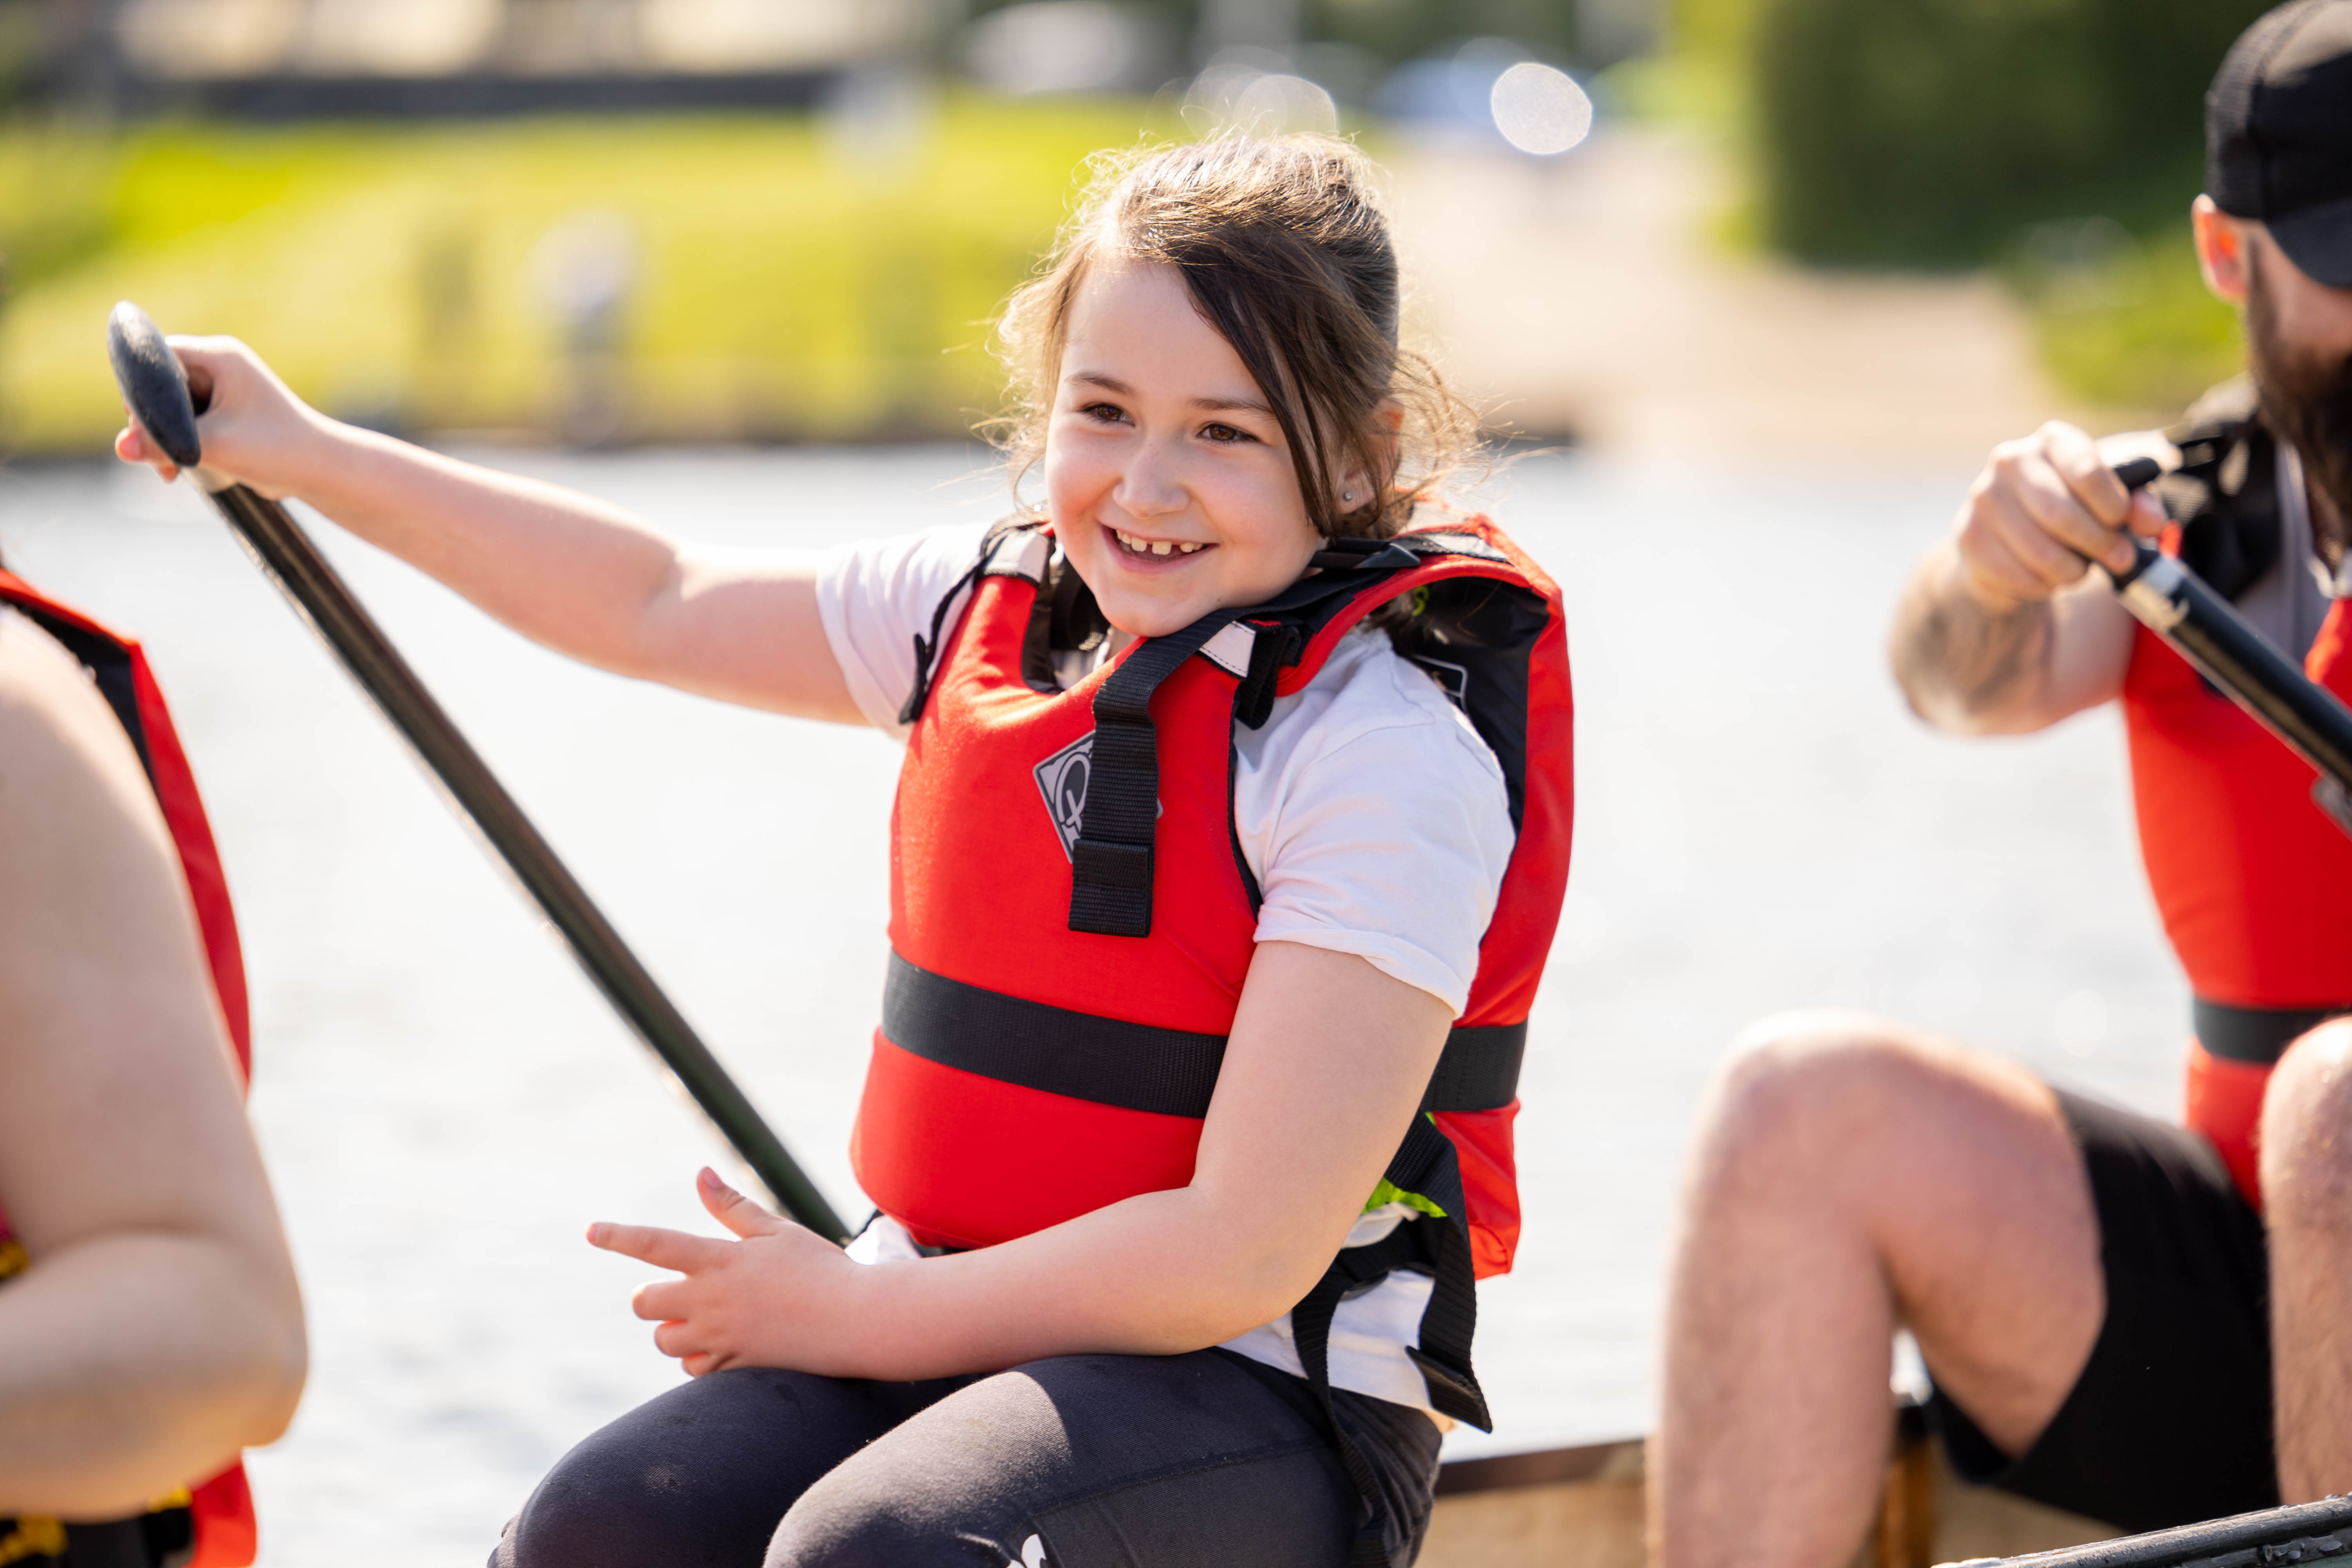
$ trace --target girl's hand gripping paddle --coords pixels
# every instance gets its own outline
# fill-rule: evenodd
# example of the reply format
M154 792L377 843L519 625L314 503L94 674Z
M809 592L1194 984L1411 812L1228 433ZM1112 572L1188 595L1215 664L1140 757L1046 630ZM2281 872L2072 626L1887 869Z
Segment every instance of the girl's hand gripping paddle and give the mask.
M593 980L791 1217L826 1239L841 1241L848 1230L740 1090L457 728L301 528L279 504L203 469L197 413L183 368L151 319L127 300L115 307L109 322L109 355L131 416L173 463L191 473L249 552L412 747L454 803L558 929Z
M2315 802L2348 834L2352 834L2352 710L2266 639L2223 597L2179 560L2163 554L2146 541L2135 539L2137 560L2127 573L2108 573L2118 597L2130 613L2321 773L2313 792ZM2127 489L2137 489L2154 481L2163 470L2155 459L2143 458L2122 463L2113 471Z

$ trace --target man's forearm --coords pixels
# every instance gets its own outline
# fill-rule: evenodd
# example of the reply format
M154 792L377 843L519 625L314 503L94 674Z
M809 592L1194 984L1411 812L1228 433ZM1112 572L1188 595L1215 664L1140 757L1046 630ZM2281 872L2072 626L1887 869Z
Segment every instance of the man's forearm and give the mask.
M2002 612L1989 608L1969 593L1960 574L1952 545L1939 545L1915 573L1899 603L1889 647L1895 675L1915 713L1940 728L1961 732L1997 733L2032 730L2046 722L2055 617L2050 600L2031 601Z

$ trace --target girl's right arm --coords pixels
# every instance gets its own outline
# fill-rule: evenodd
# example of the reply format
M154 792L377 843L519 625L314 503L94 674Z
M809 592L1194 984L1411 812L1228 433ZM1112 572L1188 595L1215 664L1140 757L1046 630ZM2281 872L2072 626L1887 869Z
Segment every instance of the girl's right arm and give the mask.
M682 544L602 502L557 486L491 471L335 421L308 407L244 344L226 338L172 339L205 413L198 422L206 468L272 497L299 497L338 524L431 575L527 637L601 668L735 703L838 722L863 723L818 618L815 551L721 551ZM116 452L127 461L152 463L169 479L177 471L133 425L117 438Z

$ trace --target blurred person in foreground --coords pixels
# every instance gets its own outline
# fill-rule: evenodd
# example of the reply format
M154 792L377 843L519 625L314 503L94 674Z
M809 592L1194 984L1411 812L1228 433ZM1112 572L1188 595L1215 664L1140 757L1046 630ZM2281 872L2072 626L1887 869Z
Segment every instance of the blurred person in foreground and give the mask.
M187 765L141 650L0 568L0 1563L70 1563L76 1568L236 1568L254 1560L257 1532L239 1450L276 1439L289 1423L305 1378L302 1304L273 1199L241 1101L249 1052L241 955L215 851Z
M1652 1528L1664 1564L1813 1568L1848 1559L1871 1519L1889 1441L1888 1342L1898 1326L1915 1334L1935 1385L1928 1415L1960 1475L2137 1531L2352 1489L2352 841L2312 801L2313 773L2127 615L2089 562L2129 565L2132 533L2161 537L2320 681L2352 695L2352 607L2343 599L2352 492L2352 0L2297 0L2263 16L2233 45L2208 99L2209 191L2193 204L2196 248L2212 291L2245 311L2252 376L2210 394L2174 428L2099 441L2057 422L1996 449L1948 538L1925 559L1902 596L1891 646L1896 677L1921 716L1958 734L2029 733L2109 700L2123 704L2144 857L2164 925L2196 994L2184 1128L2057 1091L2014 1064L1874 1017L1810 1014L1770 1019L1749 1035L1713 1089L1690 1179L1673 1285ZM2127 494L2108 465L2141 454L2165 462L2158 499Z

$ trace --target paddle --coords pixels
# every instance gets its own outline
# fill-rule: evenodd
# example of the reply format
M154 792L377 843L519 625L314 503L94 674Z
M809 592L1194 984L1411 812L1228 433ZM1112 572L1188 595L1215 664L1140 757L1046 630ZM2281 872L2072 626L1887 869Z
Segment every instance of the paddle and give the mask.
M2126 573L2108 573L2117 596L2129 612L2322 774L2313 792L2315 803L2348 834L2352 834L2352 709L2308 676L2241 616L2231 604L2178 559L2165 555L2145 541L2135 539L2136 563ZM2161 475L2161 466L2153 458L2131 458L2113 470L2128 489L2140 489Z
M2340 1562L2352 1554L2352 1499L2337 1496L2314 1502L2292 1505L2133 1536L2008 1558L1977 1558L1945 1568L1990 1568L1999 1563L2034 1568L2179 1568L2192 1563L2237 1568L2281 1568L2284 1565Z
M279 503L204 470L195 405L183 368L152 320L127 300L115 307L109 322L109 355L130 415L170 460L190 472L251 554L414 750L450 798L559 931L593 982L792 1218L827 1239L843 1240L848 1230L749 1100L460 732L313 542Z

